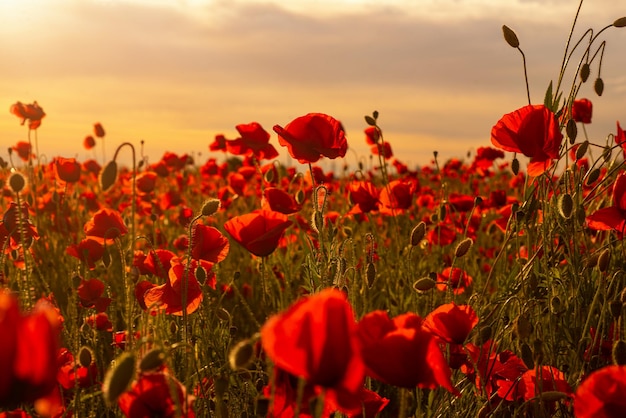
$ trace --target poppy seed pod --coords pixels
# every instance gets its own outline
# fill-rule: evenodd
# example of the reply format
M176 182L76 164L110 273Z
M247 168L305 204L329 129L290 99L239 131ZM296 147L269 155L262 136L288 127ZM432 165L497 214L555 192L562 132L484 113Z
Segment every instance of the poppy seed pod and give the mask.
M11 174L8 180L8 183L11 189L14 193L19 193L25 188L26 184L26 178L20 173L16 171Z
M587 140L580 144L580 145L576 150L576 159L579 160L583 158L587 151L589 146L589 140L588 142Z
M143 357L140 362L139 367L140 371L145 372L149 371L154 370L160 367L164 364L166 357L166 353L160 348L156 348L147 352Z
M422 221L416 225L412 230L410 236L410 240L411 246L417 246L423 239L425 235L426 231L426 226L425 222Z
M583 83L587 81L587 80L590 75L590 66L588 63L584 63L581 67L580 72L580 76Z
M249 365L253 362L255 357L254 348L254 341L248 339L238 342L230 351L229 354L229 362L231 369L236 370L247 369Z
M510 46L514 48L518 48L520 43L518 38L514 31L504 24L502 27L503 35L505 40Z
M604 88L604 85L603 80L599 77L598 77L595 82L594 85L594 90L598 96L602 96Z
M82 346L84 347L81 347L78 353L78 363L83 367L88 367L94 362L95 358L95 354L92 349L86 346Z
M622 340L617 340L614 344L612 348L612 354L613 364L622 366L626 364L626 341Z
M430 290L435 287L436 283L436 281L429 277L423 277L425 278L418 279L413 285L413 289L418 292L421 293Z
M577 135L577 128L576 121L573 119L569 119L566 125L566 133L568 137L570 140L570 144L572 144L575 142Z
M465 256L471 248L473 244L473 242L472 238L468 237L467 237L458 244L455 250L455 257L459 258Z
M210 216L214 214L220 209L221 203L219 199L207 199L209 200L205 201L203 205L201 210L201 214L204 216Z
M618 28L625 27L626 25L626 17L621 17L614 21L613 26Z
M101 173L100 178L100 183L103 191L106 191L110 189L116 181L118 173L118 167L116 161L112 160L105 166Z
M557 207L560 215L565 219L570 219L572 215L573 211L573 201L572 197L568 192L558 196Z
M125 352L116 359L113 366L108 370L105 376L102 388L103 395L107 405L111 406L115 404L117 400L127 389L132 380L135 375L136 358L134 353L130 352Z

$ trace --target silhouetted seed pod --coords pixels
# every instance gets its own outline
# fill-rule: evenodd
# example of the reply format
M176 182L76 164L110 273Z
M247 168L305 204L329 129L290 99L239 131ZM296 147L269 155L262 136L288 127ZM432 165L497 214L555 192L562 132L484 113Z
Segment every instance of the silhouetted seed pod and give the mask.
M614 364L622 366L622 365L626 365L626 341L620 339L614 343L612 350L612 359Z
M587 81L590 75L590 66L588 63L584 63L581 67L580 72L580 76L583 83Z
M455 257L459 258L465 256L471 248L473 244L473 242L472 238L468 237L467 237L458 244L455 250Z
M556 402L567 399L570 397L565 393L558 391L545 391L540 394L539 397L543 402Z
M533 369L534 367L534 362L533 355L532 351L530 347L527 343L524 343L520 345L521 358L524 363L529 369Z
M107 191L109 189L115 184L117 177L118 171L118 167L116 161L112 160L105 166L100 175L100 184L103 191Z
M410 242L411 246L417 246L423 239L425 235L426 231L426 226L425 222L421 221L412 229L410 236Z
M156 348L147 352L143 357L140 362L139 367L140 371L145 372L157 369L163 365L166 358L166 354L163 349Z
M594 90L598 96L602 96L604 88L604 85L603 80L599 77L598 77L595 82L594 85Z
M221 205L220 199L216 199L212 198L214 199L209 199L205 201L203 205L201 210L201 214L204 216L210 216L216 213L219 209Z
M619 300L612 300L609 304L609 309L612 315L615 320L618 320L621 316L623 305L623 303Z
M79 351L78 354L78 363L83 367L88 367L94 362L95 358L95 354L92 349L86 346L82 346Z
M366 271L366 276L367 284L369 288L373 288L372 287L376 278L376 269L375 264L371 262L367 264Z
M229 312L225 309L221 307L217 309L216 308L215 314L218 319L223 322L230 322L231 316Z
M514 31L504 24L502 27L503 35L505 40L510 46L514 48L518 48L520 43L518 38Z
M376 121L372 116L366 115L365 118L366 123L371 126L376 126Z
M102 387L103 396L107 405L112 406L116 403L120 395L126 391L135 374L135 369L136 359L134 353L130 352L125 352L115 359L113 366L106 373Z
M610 260L610 251L607 247L607 249L605 249L599 254L598 259L597 266L599 271L601 272L605 272L608 268Z
M601 172L599 168L595 168L597 169L592 170L587 177L587 179L586 184L589 185L593 184L594 182L598 180L599 177Z
M530 336L533 331L533 326L529 319L527 315L520 315L515 319L514 328L518 337L522 340L526 340Z
M625 27L626 25L626 17L621 17L614 21L613 26L618 28Z
M231 369L236 370L247 369L249 365L253 362L255 357L254 350L254 343L251 339L246 339L236 344L231 350L229 354L229 362Z
M519 173L520 165L519 160L516 158L515 157L512 161L511 168L514 175L516 175Z
M583 158L587 151L589 146L589 140L588 142L587 140L580 144L576 150L576 159L579 160Z
M24 176L20 173L16 171L11 174L8 181L9 185L11 189L14 193L19 193L25 188L26 184L26 180Z
M565 219L570 219L572 215L573 209L573 199L569 193L564 193L558 197L557 203L557 207L560 215Z
M295 199L296 203L300 205L303 204L303 203L305 199L305 195L304 193L301 189L297 191L295 195Z
M566 125L566 133L570 141L570 144L574 144L575 141L577 137L577 125L574 119L569 119Z
M436 283L436 281L429 277L423 277L425 278L418 279L413 285L414 290L415 290L420 293L426 292L426 291L430 290L435 287Z

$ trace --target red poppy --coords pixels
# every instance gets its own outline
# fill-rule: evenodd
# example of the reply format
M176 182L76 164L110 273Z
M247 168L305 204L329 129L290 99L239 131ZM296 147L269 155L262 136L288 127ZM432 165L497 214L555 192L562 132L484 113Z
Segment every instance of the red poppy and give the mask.
M10 112L21 119L21 124L23 125L27 119L29 122L29 129L36 129L41 125L41 120L46 114L36 101L31 104L24 104L18 101L10 107Z
M134 381L129 391L122 394L118 400L118 405L126 417L131 418L141 418L157 416L167 418L181 417L188 418L196 417L192 408L195 398L191 395L187 394L185 387L177 379L165 372L156 372L154 373L144 373L140 375L138 379Z
M626 172L622 172L617 177L613 186L612 197L612 205L608 207L597 210L587 217L587 223L590 228L596 230L615 230L620 236L625 232L626 224Z
M226 143L226 139L224 135L222 134L218 134L217 136L216 134L214 141L210 144L209 145L209 150L212 151L226 151L227 147Z
M543 105L528 105L508 114L504 115L492 129L491 134L491 140L494 146L506 151L522 153L526 156L531 158L527 168L529 176L539 176L552 165L552 159L559 158L559 152L563 136L560 131L558 122L553 112Z
M380 133L379 131L376 127L372 126L368 126L364 131L364 132L366 136L366 143L369 145L373 145L377 144L380 139Z
M118 212L108 208L102 208L96 212L93 216L84 226L84 231L87 236L92 236L107 239L114 239L127 233L128 231L121 216Z
M261 329L261 341L264 351L277 367L306 380L310 384L326 389L326 395L335 400L341 411L357 411L361 408L358 396L363 384L365 368L361 359L357 328L352 309L343 292L333 289L326 289L312 296L301 298L285 311L270 318Z
M382 204L381 212L388 213L402 211L410 208L413 204L413 198L416 188L416 183L412 181L402 180L393 180L385 187L383 187L380 193L380 201Z
M393 153L390 145L389 142L385 142L381 144L379 143L374 146L371 147L371 151L373 155L382 155L385 160L387 160L393 157Z
M471 332L478 322L478 317L472 307L468 305L457 305L453 302L440 306L428 314L424 319L424 327L441 339L447 343L458 344L463 344Z
M543 365L536 368L525 371L520 378L512 380L500 380L498 383L498 394L508 400L521 400L528 401L535 398L541 394L541 393L555 391L564 393L569 396L573 394L571 388L567 382L563 373L555 367ZM547 407L553 407L549 402Z
M498 158L504 158L504 153L500 150L495 149L491 147L478 147L472 166L475 166L483 170L487 169L493 166L493 162Z
M0 367L3 371L0 375L0 408L7 408L14 407L23 402L32 402L50 393L54 388L56 382L57 368L57 349L58 331L55 323L51 322L47 309L43 306L28 314L21 313L18 304L18 299L3 289L0 293L0 335L2 335L2 344L0 344Z
M576 391L574 399L574 415L578 418L611 418L623 416L626 409L626 372L626 366L620 365L611 365L592 372L579 386Z
M30 143L28 142L23 141L19 141L16 145L12 147L12 151L13 149L17 154L21 160L25 161L29 161L29 160L32 156L32 148Z
M94 137L90 135L89 135L84 138L83 143L84 148L88 150L92 149L96 144Z
M176 257L171 260L171 266L168 272L168 277L166 283L162 285L149 288L143 295L143 299L145 306L163 311L168 314L182 316L185 308L188 315L194 312L199 308L203 298L201 286L196 277L196 271L199 267L204 268L206 277L212 277L207 284L215 289L215 277L211 275L213 263L202 260L198 263L194 262L189 266L184 264L180 258ZM187 291L186 300L186 306L183 307L183 290L185 285L184 280L186 280ZM184 278L185 271L187 271L187 279Z
M332 159L345 156L347 149L347 143L343 127L339 121L328 115L320 113L310 113L306 115L296 118L288 124L284 128L276 124L273 129L279 136L279 142L282 146L286 146L290 155L301 163L312 163L317 161L324 156Z
M618 120L617 125L617 132L614 138L614 140L616 144L621 146L623 153L624 158L626 158L626 133L621 127Z
M264 205L268 206L270 210L282 213L287 215L301 211L302 204L297 203L294 196L281 189L273 187L266 187L263 193L264 199Z
M77 162L75 158L69 158L57 157L54 162L54 165L57 178L68 183L74 183L79 181L81 172L81 164Z
M350 212L351 213L367 213L378 210L380 202L380 193L374 184L368 181L353 181L348 184L347 189L349 193L349 197L352 204L354 205Z
M73 389L77 383L80 388L87 388L97 384L98 370L97 365L94 358L89 365L85 366L82 365L76 360L71 352L65 348L59 349L57 360L59 366L59 370L57 376L57 382L66 390Z
M278 156L278 152L273 145L269 144L270 134L262 128L260 124L256 122L246 124L240 124L235 127L242 137L232 140L226 140L227 151L233 154L246 156L253 155L259 160L268 159L272 159Z
M113 328L112 322L110 320L108 316L105 312L100 312L89 316L85 318L85 323L94 328L100 331L104 331L111 332Z
M591 123L592 115L592 102L585 98L579 100L575 100L572 105L572 119L577 122L587 124Z
M422 319L414 313L406 313L391 319L385 311L374 311L364 316L358 324L358 331L362 346L362 354L368 375L387 384L405 388L435 388L441 386L453 393L458 393L452 385L451 378L451 370L445 359L435 336L423 327Z
M138 175L137 175L135 180L137 189L140 193L147 194L151 193L155 188L158 175L153 171L145 171Z
M171 260L177 256L174 253L168 250L162 249L151 250L147 255L140 252L136 253L133 261L133 265L138 268L141 274L152 274L158 277L165 279L168 277L168 272L171 266Z
M446 267L442 272L437 274L437 282L436 286L439 291L447 291L448 287L452 289L454 294L462 294L473 282L473 278L467 274L464 270L456 267Z
M233 239L253 254L260 257L265 257L272 253L277 247L280 239L285 231L292 223L285 215L277 212L260 209L247 214L231 218L224 225L224 229L230 234Z
M98 122L99 123L95 123L93 127L94 131L94 135L99 138L103 138L105 136L105 132L102 125Z
M97 312L103 312L108 307L111 302L111 298L102 297L105 289L105 286L103 282L97 279L92 279L86 280L82 279L77 289L78 295L82 306L86 308L95 308Z
M200 224L196 224L193 229L192 236L192 249L191 254L193 259L198 260L205 260L213 263L217 263L225 259L228 254L230 246L228 239L217 229L213 227Z

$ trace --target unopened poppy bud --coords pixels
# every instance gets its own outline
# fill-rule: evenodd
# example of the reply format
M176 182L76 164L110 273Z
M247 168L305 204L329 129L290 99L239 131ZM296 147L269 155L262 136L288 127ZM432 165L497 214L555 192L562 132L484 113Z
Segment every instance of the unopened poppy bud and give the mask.
M471 237L467 237L458 244L455 250L455 257L459 258L465 256L473 245L473 241Z
M598 253L592 253L587 259L585 266L587 269L591 269L597 266L599 255Z
M519 160L516 158L515 157L512 161L511 168L514 175L516 175L519 173L520 165Z
M587 151L589 146L589 140L588 142L587 140L580 144L576 150L576 159L579 160L583 158Z
M160 368L164 364L166 357L166 353L160 348L156 348L147 352L143 357L140 362L139 367L140 371L145 372L153 370Z
M379 113L377 110L374 110L372 114L373 118L376 120L378 119Z
M107 372L105 376L102 388L103 395L107 405L112 406L116 403L119 396L125 392L135 375L135 369L136 359L134 353L130 352L125 352L116 359L115 360L113 365Z
M542 401L547 402L557 402L563 400L570 398L569 397L566 393L558 391L544 391L546 392L542 392L539 396Z
M613 300L609 302L609 309L612 315L615 320L618 320L621 316L623 305L623 303L619 300Z
M593 184L596 180L597 181L601 173L599 168L595 168L597 169L592 170L587 177L587 179L586 184L589 185Z
M426 291L430 290L435 287L436 283L432 278L428 277L423 277L425 278L418 279L413 285L414 290L415 290L420 293L426 292Z
M550 306L552 313L556 313L560 312L562 305L561 299L557 296L555 296L550 299Z
M372 116L366 115L365 118L366 123L371 126L376 126L376 121Z
M607 249L605 249L599 254L597 264L598 270L601 272L605 272L608 268L610 260L610 251L607 247Z
M587 80L590 75L590 66L588 63L584 63L581 67L580 72L580 76L583 83L587 81Z
M621 17L614 21L613 26L618 28L625 27L626 25L626 17Z
M78 354L78 363L83 367L88 367L93 363L95 358L95 354L92 349L86 346L82 346L79 351Z
M598 96L602 96L604 88L604 85L603 80L599 77L598 77L595 82L594 85L594 90Z
M480 330L479 336L480 340L480 344L484 344L492 338L493 331L492 327L487 325L487 326L482 327Z
M105 132L101 123L95 123L94 126L94 135L99 138L101 138L105 136Z
M520 347L521 357L522 360L526 366L530 369L534 368L534 361L532 349L530 347L527 343L523 343Z
M214 214L220 209L221 203L219 199L209 199L204 202L204 203L201 210L201 214L204 216L210 216Z
M207 277L207 273L205 268L201 266L198 266L195 271L194 274L194 275L196 279L199 283L203 283L205 282Z
M255 357L254 350L254 341L250 339L246 339L238 343L230 350L229 355L229 362L231 369L236 370L247 369L249 365L253 362Z
M425 235L426 231L426 226L425 222L422 221L416 225L412 230L410 236L410 243L413 247L418 245L423 239Z
M115 184L117 177L118 171L118 167L116 161L112 160L105 166L100 175L100 184L103 191L107 191L109 189Z
M267 171L264 176L264 179L267 183L271 183L274 179L274 174L275 176L274 170L271 169Z
M367 264L366 271L366 276L367 284L369 288L373 288L372 287L376 278L376 269L375 264L371 262Z
M514 48L518 48L520 43L519 42L518 38L514 31L504 24L502 27L503 35L505 40L510 46Z
M295 195L295 200L297 204L302 205L305 199L305 195L304 193L301 189L297 191Z
M566 125L566 133L570 141L570 144L573 144L575 142L577 135L577 125L574 119L569 119Z
M14 193L19 193L24 189L26 185L26 180L22 173L16 171L11 174L8 181L9 185L11 189Z
M612 350L612 359L614 364L622 366L626 364L626 341L620 339L614 343Z
M343 228L342 229L347 238L348 238L352 237L353 233L353 231L351 227L347 226L343 226Z
M527 315L521 315L516 318L514 325L517 336L522 340L526 340L531 334L533 330L533 326L529 319Z
M217 318L221 321L224 322L230 322L231 316L229 312L225 309L221 307L217 309L216 309L215 313Z
M572 215L573 211L573 199L569 193L565 193L560 195L559 196L557 202L557 207L560 215L565 219L570 219Z

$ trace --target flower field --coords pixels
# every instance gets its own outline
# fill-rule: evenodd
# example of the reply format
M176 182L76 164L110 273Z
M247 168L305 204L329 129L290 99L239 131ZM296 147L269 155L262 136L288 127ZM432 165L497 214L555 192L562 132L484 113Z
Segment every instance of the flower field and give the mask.
M365 115L363 132L347 133L339 120L325 113L310 113L267 130L256 122L239 124L237 139L216 135L205 162L171 151L154 163L142 154L139 142L115 144L98 122L82 147L116 147L112 159L103 161L57 157L45 162L38 153L39 129L47 114L37 102L11 104L10 111L24 127L25 136L1 161L0 290L0 417L369 417L621 417L626 409L626 343L622 311L626 298L626 250L623 239L626 226L626 134L619 125L601 141L588 138L584 127L592 122L592 101L578 96L581 89L593 90L600 101L604 86L600 71L603 30L626 27L626 17L568 44L559 79L550 84L543 102L506 110L491 128L491 141L462 159L434 160L420 167L409 167L392 153L393 140L384 137L384 114ZM344 158L350 139L370 144L372 155L359 166L324 172L319 162ZM505 43L523 53L514 30L503 26ZM290 167L277 162L279 146L295 161ZM118 163L120 155L133 157L130 167Z

